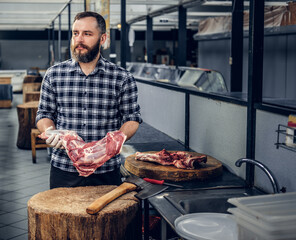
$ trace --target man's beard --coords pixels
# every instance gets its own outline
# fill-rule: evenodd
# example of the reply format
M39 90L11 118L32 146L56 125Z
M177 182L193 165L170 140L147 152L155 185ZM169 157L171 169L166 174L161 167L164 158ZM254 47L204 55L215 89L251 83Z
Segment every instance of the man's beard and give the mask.
M71 46L71 52L73 57L76 61L84 63L88 63L92 61L97 57L100 52L100 38L95 45L91 48L83 44L77 44L76 46L72 45ZM74 50L78 47L78 46L83 47L88 50L86 53L82 54L79 50L77 51Z

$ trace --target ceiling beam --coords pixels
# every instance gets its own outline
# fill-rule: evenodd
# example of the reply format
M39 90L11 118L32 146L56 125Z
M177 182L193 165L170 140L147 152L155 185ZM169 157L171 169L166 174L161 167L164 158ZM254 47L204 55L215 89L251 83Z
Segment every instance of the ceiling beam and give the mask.
M205 1L206 2L202 4L205 6L232 6L232 1ZM288 0L276 1L267 1L265 0L265 6L287 6L288 4ZM244 6L249 6L249 1L244 1Z
M0 5L1 3L16 4L44 4L48 5L55 4L64 4L65 2L65 0L0 0ZM80 0L73 0L73 3L76 4L82 4L82 1Z
M151 0L147 1L135 0L127 0L126 3L126 5L174 5L179 3L179 0ZM119 0L110 0L110 5L120 5L121 3L121 1Z
M142 21L143 18L147 19L146 18L147 15L151 17L155 17L170 13L177 12L180 5L189 7L192 5L200 4L204 2L204 0L183 0L185 1L181 1L181 3L170 6L165 7L155 11L150 12L149 14L137 17L126 22L129 24L132 24L137 22L138 21Z

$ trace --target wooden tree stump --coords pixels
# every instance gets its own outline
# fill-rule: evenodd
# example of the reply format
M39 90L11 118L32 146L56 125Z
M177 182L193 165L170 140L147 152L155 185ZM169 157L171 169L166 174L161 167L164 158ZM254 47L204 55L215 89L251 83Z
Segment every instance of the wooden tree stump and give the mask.
M32 101L39 101L40 97L40 91L29 91L25 93L23 93L23 97L24 103Z
M11 78L12 77L0 77L0 92L2 92L2 95L4 90L6 96L6 92L7 94L8 95L3 98L3 96L2 96L0 96L0 108L11 108L12 103L12 99L11 100L8 96L10 95L12 98L12 95Z
M37 239L56 240L62 239L81 240L83 239L88 240L92 239L101 240L108 240L135 239L137 238L126 238L128 226L131 224L135 227L137 221L138 223L137 228L141 228L140 222L137 218L139 210L139 202L134 196L137 192L130 192L120 197L109 204L95 215L90 215L86 213L86 209L93 201L114 189L117 186L107 186L78 187L74 188L58 188L39 193L33 196L28 202L28 235L29 240ZM133 228L133 232L138 231Z
M41 76L35 75L26 75L24 78L23 83L31 83L42 82L42 78L43 79Z
M36 91L40 91L41 87L41 83L39 82L34 82L32 83L24 83L23 86L23 101L25 104L26 100L26 96L28 92Z
M17 111L19 123L19 127L17 143L17 147L23 149L31 149L31 129L36 127L35 126L35 120L38 107L38 101L31 101L33 102L28 102L17 106Z

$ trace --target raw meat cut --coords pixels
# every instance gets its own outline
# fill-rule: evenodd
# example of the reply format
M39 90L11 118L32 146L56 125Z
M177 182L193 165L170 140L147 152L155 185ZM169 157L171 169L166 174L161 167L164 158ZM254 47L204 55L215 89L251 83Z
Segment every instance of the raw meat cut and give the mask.
M58 132L63 146L66 150L69 157L72 161L80 176L86 177L92 174L97 168L101 166L107 161L115 155L119 154L126 139L126 136L123 132L119 131L108 132L106 136L102 139L98 141L94 141L89 143L85 143L81 137L77 133L73 131L57 130L53 130ZM44 133L40 134L40 138L45 139L49 137Z
M137 152L135 156L136 160L152 162L155 162L162 165L173 165L178 168L185 169L194 169L200 167L200 163L206 163L207 161L207 157L206 155L198 156L194 156L189 153L181 151L173 152L169 152L164 149L162 151L155 153L145 153Z

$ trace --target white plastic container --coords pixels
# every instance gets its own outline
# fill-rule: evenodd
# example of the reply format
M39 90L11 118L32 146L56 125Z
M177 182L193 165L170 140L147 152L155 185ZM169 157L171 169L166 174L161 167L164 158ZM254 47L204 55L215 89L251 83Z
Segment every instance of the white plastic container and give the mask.
M262 219L263 221L268 222L272 224L285 224L290 221L296 222L296 192L291 193L279 194L272 194L256 196L251 197L233 198L228 199L228 202L236 206L240 209L254 216L258 219Z
M241 240L247 239L250 240L289 240L296 239L295 222L290 222L286 225L276 225L265 222L237 208L231 208L227 210L233 214L238 225L238 239Z
M239 239L256 240L287 240L296 239L296 193L288 193L284 194L273 194L260 196L228 199L228 202L238 207L228 209L235 217L235 219L238 225L238 233Z

